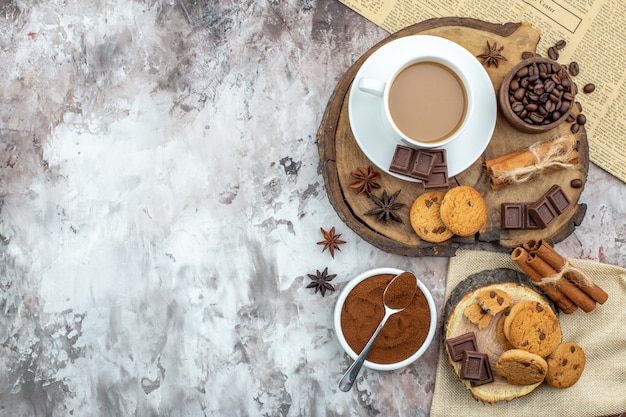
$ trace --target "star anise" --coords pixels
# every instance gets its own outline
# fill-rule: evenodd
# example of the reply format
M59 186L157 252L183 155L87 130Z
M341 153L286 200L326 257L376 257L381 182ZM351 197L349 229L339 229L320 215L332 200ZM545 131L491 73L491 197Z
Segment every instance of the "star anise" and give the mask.
M507 61L507 58L500 53L504 50L504 46L498 47L497 42L494 42L492 46L489 42L490 41L486 41L487 45L487 49L484 53L477 56L477 58L482 58L482 64L488 67L493 63L497 68L500 60Z
M406 205L397 201L398 196L401 190L398 190L390 196L387 193L384 189L381 198L378 197L370 193L369 196L375 203L376 207L366 212L365 215L378 215L377 220L386 222L390 219L403 224L401 217L395 211Z
M349 187L357 189L357 195L364 193L368 194L372 192L372 189L381 187L375 180L380 176L379 172L373 170L371 166L366 168L358 167L356 171L349 174L357 180L349 184Z
M315 275L311 274L306 275L313 281L308 284L306 288L315 288L315 294L320 290L322 297L324 297L327 290L330 291L335 291L335 287L328 282L332 280L336 277L336 274L328 275L328 266L321 272L317 269Z
M347 241L340 240L341 234L335 234L335 227L332 227L328 232L322 228L320 228L324 238L324 240L316 243L319 245L324 245L322 251L323 253L327 248L334 259L334 251L336 250L340 251L342 249L338 246L341 244L345 244Z

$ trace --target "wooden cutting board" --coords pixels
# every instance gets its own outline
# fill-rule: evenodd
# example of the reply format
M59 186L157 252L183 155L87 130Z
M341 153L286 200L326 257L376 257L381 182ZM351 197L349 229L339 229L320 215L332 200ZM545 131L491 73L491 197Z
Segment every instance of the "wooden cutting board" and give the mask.
M483 165L485 160L569 133L571 123L565 123L551 131L539 134L527 134L513 129L499 113L494 133L483 155L467 169L449 180L450 186L469 185L480 191L486 200L489 210L488 221L475 237L455 237L443 243L435 244L421 240L410 226L409 211L413 202L424 190L422 184L402 180L387 174L379 169L362 153L353 136L348 115L349 92L357 72L368 57L380 47L398 38L419 34L439 36L454 41L467 49L475 56L485 52L487 41L504 46L502 53L507 59L496 66L485 67L496 93L507 71L520 61L523 51L535 51L541 34L528 23L493 24L468 18L440 18L424 21L393 34L370 49L353 64L339 81L329 101L317 134L318 147L325 184L329 199L342 221L366 241L387 252L408 256L453 256L458 248L470 249L489 242L494 244L496 250L508 251L530 239L543 239L553 244L564 239L581 223L586 211L586 205L577 203L586 181L589 163L588 143L585 129L579 131L580 147L579 164L574 168L554 172L540 177L528 183L509 186L497 191L491 190ZM554 184L560 185L573 204L544 230L508 230L500 228L500 207L503 202L535 202ZM349 185L355 179L349 174L359 168L370 166L380 172L379 183L382 188L374 191L379 197L384 188L389 195L400 189L399 202L406 204L398 212L404 223L378 221L376 217L363 215L375 205L365 194L358 195ZM572 179L581 179L583 186L576 189L570 186ZM544 51L536 51L544 56Z

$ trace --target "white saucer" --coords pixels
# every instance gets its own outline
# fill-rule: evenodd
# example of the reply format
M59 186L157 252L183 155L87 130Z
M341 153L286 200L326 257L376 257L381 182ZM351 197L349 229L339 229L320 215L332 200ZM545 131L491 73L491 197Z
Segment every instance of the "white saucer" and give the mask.
M363 92L357 87L359 79L363 77L386 79L393 71L397 63L403 61L408 53L414 54L416 50L425 56L454 57L464 69L475 88L475 108L465 132L462 136L451 143L440 147L446 150L449 176L457 175L473 164L485 150L492 136L495 126L497 112L495 91L488 75L481 63L467 50L461 46L444 38L426 35L414 35L397 39L377 49L362 65L356 75L349 94L348 110L351 129L358 145L367 158L380 169L390 175L407 181L420 182L416 179L390 172L389 167L397 144L406 145L391 128L383 117L381 97Z

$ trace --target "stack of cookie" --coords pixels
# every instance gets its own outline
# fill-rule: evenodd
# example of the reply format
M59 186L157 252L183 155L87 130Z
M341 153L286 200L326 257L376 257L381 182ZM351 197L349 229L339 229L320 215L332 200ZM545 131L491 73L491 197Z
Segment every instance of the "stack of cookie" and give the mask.
M585 363L585 355L583 349L573 342L563 343L561 330L558 318L550 308L546 308L545 304L535 301L522 301L513 305L508 312L500 317L497 329L497 336L505 351L497 361L495 372L513 385L529 385L544 381L557 388L567 388L576 383L582 374Z
M566 388L572 386L581 376L585 363L585 357L583 349L573 342L563 343L559 320L552 310L544 303L532 300L526 300L512 303L510 296L503 290L492 288L476 292L476 301L465 308L464 316L481 330L485 329L494 317L498 316L496 327L496 336L504 351L497 360L494 372L512 385L533 385L544 381L557 388Z
M414 202L410 211L411 226L420 238L431 243L439 243L447 240L455 235L462 236L472 236L477 233L487 220L487 205L481 194L471 186L459 186L446 191L431 191L421 194Z
M455 295L453 307L449 311L444 328L444 343L448 359L461 383L466 387L474 398L485 403L507 401L527 395L544 383L556 388L566 388L575 384L582 375L585 365L585 354L581 346L572 342L564 342L559 320L547 299L529 286L514 282L499 282L473 287L459 298ZM471 380L471 374L464 373L463 366L466 350L475 357L479 354L486 354L493 378L487 381Z

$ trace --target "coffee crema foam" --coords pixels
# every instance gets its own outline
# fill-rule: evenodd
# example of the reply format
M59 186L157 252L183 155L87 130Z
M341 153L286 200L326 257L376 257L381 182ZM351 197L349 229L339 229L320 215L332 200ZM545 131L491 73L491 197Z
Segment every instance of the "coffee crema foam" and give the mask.
M390 88L388 101L390 114L396 126L408 138L418 142L431 143L445 140L455 133L462 125L467 111L467 93L462 82L456 73L444 65L429 61L413 63L401 71L395 78Z

